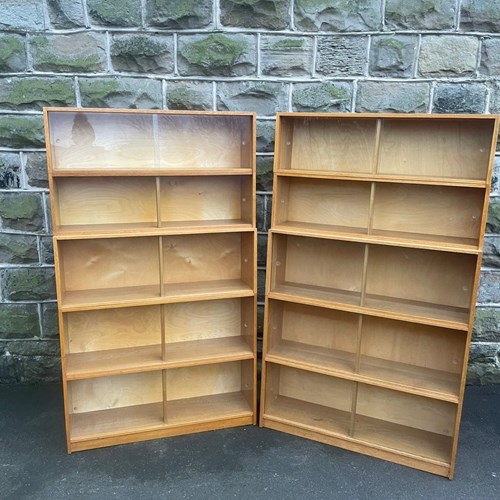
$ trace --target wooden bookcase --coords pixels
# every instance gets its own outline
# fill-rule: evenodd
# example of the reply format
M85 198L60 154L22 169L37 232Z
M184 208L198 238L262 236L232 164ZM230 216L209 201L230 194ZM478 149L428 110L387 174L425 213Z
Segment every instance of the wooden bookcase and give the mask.
M46 108L44 112L49 169L68 452L186 433L256 423L256 241L255 218L255 114Z
M462 115L324 114L282 113L277 118L272 225L269 240L262 384L261 425L449 477L453 476L469 349L479 277L494 152L498 131L497 116Z

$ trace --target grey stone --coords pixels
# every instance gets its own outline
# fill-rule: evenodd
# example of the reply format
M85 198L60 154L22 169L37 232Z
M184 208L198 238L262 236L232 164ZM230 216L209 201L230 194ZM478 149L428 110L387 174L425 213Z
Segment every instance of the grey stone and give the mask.
M40 337L40 325L37 304L12 304L0 303L0 339L16 339Z
M500 268L500 236L492 236L488 235L484 240L483 255L482 265L486 267L495 268Z
M473 331L473 342L500 342L500 308L477 308L476 310Z
M43 338L58 338L59 336L58 311L57 307L57 303L53 302L42 304L42 324Z
M208 82L187 81L183 82L179 81L175 82L168 81L166 85L166 100L167 108L173 110L211 110L213 107L213 88L212 83Z
M435 90L433 106L433 112L440 113L484 113L486 104L486 99L487 91L485 86L481 84L471 83L462 83L458 84L450 83L438 83Z
M2 137L3 146L12 148L45 147L45 142L43 120L43 116L21 115L0 115L0 137Z
M267 234L259 234L258 237L258 253L257 262L258 266L266 266L267 258L267 250L268 238Z
M263 333L264 325L264 306L259 304L258 303L257 310L257 332L258 336L262 337ZM258 372L259 378L260 380L261 366L261 362L259 357L258 362ZM262 352L262 346L260 346L261 348L260 352ZM261 344L260 342L257 344Z
M217 106L218 110L243 111L255 111L258 116L274 116L276 112L286 110L287 106L287 89L284 83L264 82L227 82L217 84L218 95Z
M476 68L479 40L475 37L451 36L425 36L422 38L419 62L419 73L424 76L462 76L474 74Z
M500 343L473 343L471 346L467 376L467 384L480 385L500 383Z
M352 76L363 75L366 73L367 61L367 50L368 38L364 36L356 36L352 37L340 36L320 36L318 39L318 44L316 70L319 74L330 76L338 76L347 75Z
M359 83L357 96L356 111L361 112L375 112L379 111L402 112L410 113L423 112L427 111L429 100L430 88L428 83L376 82L367 81Z
M21 188L21 174L19 154L13 153L0 153L0 189L17 189Z
M256 206L257 224L257 230L262 231L268 231L270 227L271 223L271 217L272 207L271 196L266 194L258 194L256 198L257 208Z
M481 304L496 304L500 303L500 271L496 270L483 270L481 273L480 283L477 302Z
M40 245L41 259L42 263L47 264L54 264L54 257L52 237L46 236L41 236L40 239Z
M312 83L299 83L293 85L292 96L292 107L293 111L328 112L342 112L349 111L351 107L352 93L352 87L350 83L344 82L316 82Z
M42 203L41 193L21 192L10 193L8 192L0 193L0 217L3 229L9 229L34 232L39 231L43 231L44 227Z
M500 198L493 197L495 198L490 198L489 207L486 226L486 231L489 233L500 234Z
M261 70L263 75L284 76L296 76L311 75L312 69L314 44L312 38L308 37L270 36L262 36L260 45L261 65Z
M386 0L385 16L386 20L386 24L389 29L435 30L445 30L455 27L456 0L426 0L422 1L408 0Z
M257 148L257 152L274 152L275 127L275 122L266 120L257 120L256 142Z
M74 106L76 102L72 79L59 77L55 78L35 77L12 77L0 79L0 108L12 110L40 110L45 106L53 106L58 107Z
M395 35L391 36L373 36L370 51L370 56L369 73L373 76L411 77L413 74L417 41L417 37L408 35Z
M141 22L141 0L87 0L87 8L89 16L93 24L102 25L107 25L123 27L139 26Z
M146 0L146 7L147 13L146 20L148 25L174 29L193 29L206 27L212 23L212 0Z
M56 296L55 292L54 269L51 267L24 267L20 268L8 268L2 270L1 275L4 297L11 301L36 301L53 300Z
M256 28L274 30L287 29L290 25L290 8L291 0L220 0L221 19L222 25L249 28Z
M490 83L491 91L490 103L490 107L489 112L499 114L500 112L500 83L496 81ZM500 151L500 137L497 146L497 151Z
M466 31L500 32L500 3L496 0L463 0L461 6L461 10L460 29Z
M84 13L82 0L47 0L49 16L52 25L57 29L67 29L77 27L85 26Z
M173 52L173 36L156 34L154 35L121 34L113 36L111 47L111 58L113 67L116 71L146 73L172 73L174 69Z
M34 35L30 40L34 69L40 71L66 72L75 73L104 71L106 68L106 42L104 34L83 32L83 33L60 34L46 35Z
M49 196L48 196L44 194L43 196L44 200L45 212L47 216L47 219L48 233L51 234L53 233L52 220L51 211L50 200Z
M0 260L2 263L13 264L31 264L39 262L38 250L37 245L37 240L36 236L21 234L0 233Z
M87 107L133 108L161 108L162 102L162 97L161 82L158 80L147 79L145 78L106 77L102 78L80 78L79 82L82 106Z
M18 72L25 71L27 67L27 61L24 36L16 34L0 34L0 72Z
M481 57L479 69L479 73L489 76L500 76L500 39L486 39L482 41L481 53Z
M29 187L48 189L48 178L46 154L39 152L33 152L31 153L24 153L23 157L24 159L24 168L27 178L27 182Z
M491 187L491 195L500 195L500 156L495 156L492 176Z
M178 40L178 70L181 75L190 76L194 75L237 76L251 75L255 73L257 60L256 49L256 38L252 35L229 34L229 35L217 33L208 35L188 35L180 36Z
M0 29L5 30L21 30L25 31L42 30L46 29L45 18L43 10L43 0L2 0L1 6Z
M267 156L262 157L258 155L256 163L257 169L257 174L256 187L257 191L272 192L273 182L273 157Z
M295 0L294 6L295 26L301 30L310 31L334 31L338 32L347 31L368 31L380 29L382 24L381 10L381 0Z
M258 269L257 272L257 300L262 303L265 299L265 291L266 273L265 269Z

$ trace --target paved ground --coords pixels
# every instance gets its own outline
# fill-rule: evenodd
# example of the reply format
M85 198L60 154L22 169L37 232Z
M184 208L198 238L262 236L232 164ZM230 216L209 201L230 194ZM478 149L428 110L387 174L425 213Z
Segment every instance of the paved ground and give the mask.
M63 424L61 386L52 384L33 386L0 386L0 499L5 500L34 499L38 500L67 498L78 499L230 499L399 499L500 500L500 386L467 388L455 480L451 480L288 435L255 427L248 427L217 431L83 452L66 455Z

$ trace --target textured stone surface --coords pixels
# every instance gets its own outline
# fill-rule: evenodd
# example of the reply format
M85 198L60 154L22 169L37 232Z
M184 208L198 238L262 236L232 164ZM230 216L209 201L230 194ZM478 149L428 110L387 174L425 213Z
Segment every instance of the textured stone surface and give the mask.
M27 62L25 45L25 40L23 36L15 34L0 34L0 72L17 72L24 71L27 66Z
M455 25L456 0L425 0L421 1L409 0L386 0L385 16L386 20L386 25L391 29L441 30L452 29Z
M1 5L0 29L29 31L34 30L42 30L46 29L45 17L43 10L43 0L2 0Z
M81 102L84 107L136 108L161 108L162 99L161 86L161 82L156 80L142 78L108 77L103 78L82 78L79 80L80 86Z
M42 203L41 193L21 192L0 193L0 218L3 229L9 229L25 231L41 231L44 227Z
M257 191L272 192L273 180L273 157L267 156L262 157L257 157L256 165L257 169L257 174L256 187Z
M3 146L14 148L35 147L44 147L45 143L43 123L43 118L39 116L7 115L0 115L0 137L2 137Z
M472 74L476 68L479 40L475 37L451 36L425 36L422 38L419 61L419 73L424 76L463 76Z
M500 308L485 309L481 308L476 309L473 331L473 341L488 342L500 342Z
M52 237L48 236L41 236L40 239L40 252L41 262L45 264L54 264L53 246Z
M113 36L111 47L111 58L113 67L115 71L146 73L172 73L174 69L173 52L173 35L166 36L157 34L153 35L122 34Z
M458 84L450 83L438 83L435 88L433 108L433 112L440 113L484 113L486 104L486 88L483 84L469 83L462 83Z
M276 112L286 110L287 104L287 90L285 85L280 83L264 82L229 82L217 84L218 92L217 106L218 110L241 111L255 111L258 116L273 116Z
M320 36L318 39L318 47L316 71L322 75L331 76L347 75L352 76L365 74L367 65L367 48L368 38L363 36L356 37L334 36Z
M35 304L10 304L0 303L0 339L14 339L31 338L40 336L40 329L38 311L38 306Z
M138 26L141 22L141 0L86 0L88 13L91 20L92 24L103 25L110 25L124 27Z
M212 24L212 0L146 0L147 14L147 22L149 25L173 29L188 29L201 28Z
M57 106L61 107L74 106L76 102L72 79L64 77L52 78L28 77L14 77L8 78L0 79L0 108L12 110L40 110L45 106Z
M265 194L258 194L257 197L257 230L262 231L268 231L270 227L271 221L271 214L272 208L271 195Z
M256 142L256 146L257 152L274 152L275 127L275 122L266 120L257 120Z
M294 84L292 94L292 107L293 111L316 112L342 112L349 111L351 107L352 91L351 84L346 82L330 82L318 83L302 83Z
M267 249L268 239L267 234L259 234L258 237L258 251L257 264L260 266L264 266L266 265L267 253Z
M47 162L45 153L34 152L32 153L25 153L23 156L25 174L26 172L28 186L36 188L48 188L48 183Z
M166 103L168 109L177 110L211 110L213 106L213 88L212 83L208 82L186 81L188 82L167 82L166 87Z
M17 189L21 187L21 180L20 161L19 154L13 153L0 153L0 189Z
M4 297L12 301L36 301L51 300L55 299L55 293L54 270L52 267L30 268L22 267L24 268L10 268L2 270L1 275L3 294Z
M500 198L490 198L488 214L487 218L486 231L490 233L500 234Z
M58 338L59 336L58 313L57 304L53 302L42 304L42 338Z
M482 41L480 65L479 70L480 73L489 76L500 76L500 39L486 39Z
M48 11L51 24L57 29L67 29L76 27L80 27L85 25L83 4L82 0L47 0Z
M94 33L71 33L73 34L41 35L35 35L31 38L30 42L33 60L33 69L41 71L66 72L76 72L74 73L104 71L106 68L106 44L105 35Z
M491 86L490 109L489 108L490 113L500 113L500 82L493 82L489 85ZM497 145L497 151L500 151L500 141Z
M313 60L313 51L314 45L312 37L265 36L261 36L261 70L263 75L284 76L296 76L311 75Z
M382 23L381 12L381 0L295 0L294 6L295 26L300 29L307 31L357 31L376 30L380 28Z
M246 28L256 28L273 30L286 29L290 24L290 8L291 0L220 0L221 20L223 25Z
M356 111L361 112L374 112L378 111L403 112L413 113L418 112L426 112L428 107L430 88L428 83L376 82L367 81L359 83L358 88Z
M500 3L496 0L463 0L461 6L461 12L460 29L466 31L471 31L500 32Z
M36 236L21 234L0 233L0 262L11 264L29 264L38 263L39 261Z
M373 37L370 50L370 57L369 72L371 76L412 77L415 63L415 55L417 44L417 37L406 35L395 35L393 36L379 36Z
M478 295L478 303L485 304L500 304L500 271L496 270L483 270L481 273L480 285Z
M257 300L260 302L264 302L265 298L265 287L266 273L264 269L258 269L257 274Z
M257 57L256 52L256 38L252 35L239 35L211 34L207 35L190 35L180 36L178 42L178 65L179 73L186 76L197 75L241 76L255 73Z
M496 156L494 162L494 166L492 175L491 190L491 194L494 195L500 195L500 156Z
M480 385L500 383L500 343L477 343L471 345L469 360L469 364L467 376L467 383L476 385Z
M482 265L486 267L500 268L500 236L492 236L490 235L485 238L484 242L483 255Z

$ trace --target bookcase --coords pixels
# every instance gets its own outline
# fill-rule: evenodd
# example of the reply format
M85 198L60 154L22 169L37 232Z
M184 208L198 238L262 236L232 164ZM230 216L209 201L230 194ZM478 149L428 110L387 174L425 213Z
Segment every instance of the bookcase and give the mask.
M479 277L493 160L498 131L498 117L487 115L429 115L280 113L277 118L272 222L268 250L261 414L260 425L453 478L468 356Z
M255 117L253 113L228 113L44 108L50 186L68 452L168 436L256 423L256 268L255 179Z

